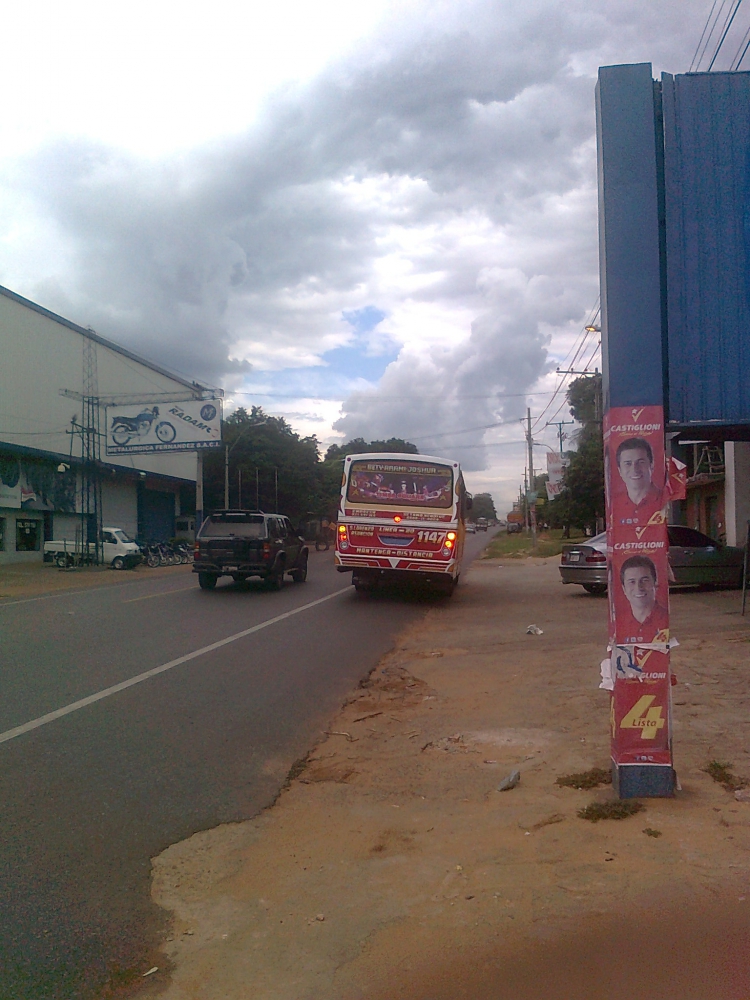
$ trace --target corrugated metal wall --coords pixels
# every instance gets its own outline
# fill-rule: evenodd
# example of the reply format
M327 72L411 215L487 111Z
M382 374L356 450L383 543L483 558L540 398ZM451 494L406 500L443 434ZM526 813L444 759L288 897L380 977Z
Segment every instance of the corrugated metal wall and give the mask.
M750 422L750 324L748 250L750 238L750 73L708 73L661 77L664 120L668 330L669 421L680 424L714 421L733 424Z

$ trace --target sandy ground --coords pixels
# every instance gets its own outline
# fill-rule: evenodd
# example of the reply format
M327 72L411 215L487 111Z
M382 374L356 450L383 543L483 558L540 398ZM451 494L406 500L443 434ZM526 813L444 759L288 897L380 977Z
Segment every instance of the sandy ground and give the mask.
M645 800L646 811L622 821L588 822L577 817L579 807L612 797L611 787L584 792L555 785L556 776L608 764L608 695L597 688L606 632L606 601L559 584L557 560L478 561L452 600L432 607L352 696L271 809L251 821L198 834L154 859L153 898L173 914L173 931L136 996L180 1000L394 1000L398 998L612 998L653 995L669 999L750 997L750 803L738 801L701 770L714 757L733 762L737 773L750 775L750 721L747 714L750 619L740 618L738 592L694 592L672 595L673 629L683 645L673 654L675 758L682 789L673 800ZM499 793L496 785L514 768L522 772L518 787ZM524 634L531 622L545 630L539 637Z
M140 565L130 570L117 571L108 566L91 566L60 569L52 563L0 564L0 599L14 600L30 598L67 591L97 589L105 586L120 585L164 575L170 576L180 572L191 572L191 566L151 567Z

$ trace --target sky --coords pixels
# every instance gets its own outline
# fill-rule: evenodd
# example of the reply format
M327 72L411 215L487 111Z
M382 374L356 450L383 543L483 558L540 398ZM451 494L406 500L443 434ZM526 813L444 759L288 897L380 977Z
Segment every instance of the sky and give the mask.
M531 409L537 471L558 439L549 421L570 420L558 368L600 366L596 335L583 332L598 314L598 260L594 86L599 65L651 61L655 73L688 71L710 9L706 0L367 0L180 2L81 2L16 4L4 12L0 89L7 96L0 121L0 284L176 371L226 389L226 409L257 404L326 445L351 439L407 438L425 453L461 460L470 490L491 492L502 515L518 492L526 461L521 419ZM734 49L749 24L738 16Z

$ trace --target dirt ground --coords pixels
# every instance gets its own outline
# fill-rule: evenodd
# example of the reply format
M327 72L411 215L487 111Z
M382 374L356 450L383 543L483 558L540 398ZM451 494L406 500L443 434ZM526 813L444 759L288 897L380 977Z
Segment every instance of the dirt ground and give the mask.
M582 791L555 785L558 776L608 764L608 693L597 689L606 633L606 601L560 585L556 560L478 561L451 601L432 606L348 701L306 760L293 766L289 784L273 807L250 822L208 830L170 848L153 862L153 898L173 915L172 931L137 996L177 1000L407 1000L572 998L597 1000L652 995L669 1000L750 998L750 802L739 801L702 770L711 759L730 761L739 775L750 774L750 721L747 714L750 619L741 619L739 593L697 591L672 595L673 628L682 645L673 653L675 758L681 789L673 800L645 800L645 811L621 821L586 822L576 812L590 802L612 799L611 787ZM496 785L515 768L522 774L518 787L500 793ZM531 622L544 629L539 636L524 634Z
M144 565L140 565L130 570L117 571L108 566L90 566L61 569L52 563L0 564L0 600L19 600L60 593L66 591L86 590L135 582L140 579L191 571L191 567L160 567L150 568Z

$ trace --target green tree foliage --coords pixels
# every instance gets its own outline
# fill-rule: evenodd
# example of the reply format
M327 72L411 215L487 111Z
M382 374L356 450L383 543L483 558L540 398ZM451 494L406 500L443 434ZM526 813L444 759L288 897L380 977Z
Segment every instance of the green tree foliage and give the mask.
M544 517L551 527L577 528L595 531L597 522L603 520L605 513L603 451L601 413L601 375L576 378L568 387L567 400L573 415L582 425L576 436L578 449L569 453L570 464L565 471L564 480L565 488L557 498L546 506Z
M257 507L268 512L280 511L297 523L323 516L334 517L338 508L341 485L342 459L349 454L387 451L411 454L418 454L416 446L402 439L368 442L357 438L341 446L333 445L327 451L325 460L321 461L318 442L315 436L302 438L283 418L268 416L261 407L254 406L250 412L240 407L224 421L223 444L230 446L229 506ZM224 507L224 485L225 451L224 447L204 453L204 506L207 511Z
M330 445L326 453L325 461L344 458L350 454L389 452L395 453L418 454L417 446L403 439L393 438L386 440L367 442L362 438L355 438L343 445Z
M490 520L496 519L497 515L493 499L490 493L480 493L474 495L470 517L473 521L481 517Z
M223 442L230 447L230 506L241 505L246 508L258 508L271 512L276 511L276 486L278 482L278 511L288 515L294 522L303 520L309 511L319 511L323 500L322 474L318 441L314 436L301 438L283 418L269 416L259 407L253 407L250 413L241 407L224 421ZM206 453L204 461L204 505L207 510L223 508L224 504L224 464L225 452L223 448ZM240 477L242 494L240 499Z

